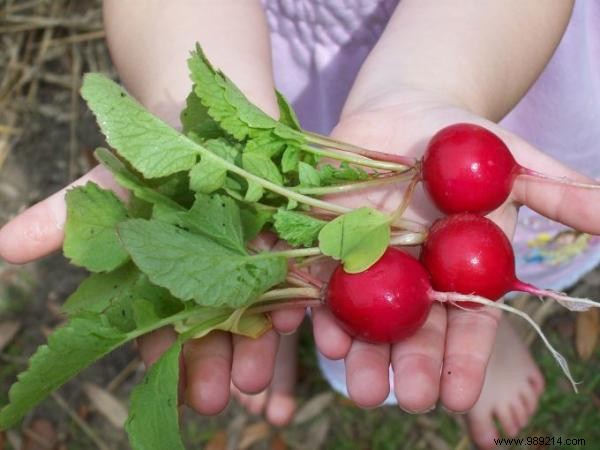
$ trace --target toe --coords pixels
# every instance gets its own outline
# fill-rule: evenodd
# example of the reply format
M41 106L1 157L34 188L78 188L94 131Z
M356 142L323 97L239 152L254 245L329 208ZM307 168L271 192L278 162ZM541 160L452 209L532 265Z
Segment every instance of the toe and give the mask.
M504 405L500 408L498 408L498 412L497 416L502 426L504 432L507 437L512 438L516 437L518 433L519 429L516 418L513 416L512 409L509 405Z
M495 443L494 440L499 438L499 435L492 418L491 414L472 414L474 413L468 415L468 423L471 437L479 449L490 449L495 447Z
M528 424L529 416L526 405L521 396L520 395L510 407L514 421L518 427L519 432Z
M545 386L545 382L544 378L542 374L535 365L535 370L530 374L529 378L529 382L534 392L539 396L543 393Z

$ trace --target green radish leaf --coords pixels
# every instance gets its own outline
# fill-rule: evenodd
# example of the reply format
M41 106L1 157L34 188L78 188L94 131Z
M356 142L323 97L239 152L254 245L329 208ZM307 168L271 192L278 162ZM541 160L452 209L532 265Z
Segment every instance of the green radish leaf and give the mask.
M344 162L339 167L335 167L328 164L320 168L320 178L324 186L325 185L331 185L348 182L349 181L360 181L367 180L369 177L368 173L361 168L351 166Z
M236 308L246 305L270 288L280 283L285 279L287 271L287 263L284 257L269 254L243 255L220 245L207 237L189 232L170 224L153 220L134 219L121 223L118 228L120 238L136 264L149 278L155 284L166 288L176 297L183 300L194 299L199 305L212 306L230 306Z
M247 99L241 92L222 72L215 70L203 53L202 48L198 45L196 50L188 61L188 66L191 78L194 83L194 92L207 109L210 116L219 123L222 128L238 140L243 140L253 134L253 128L266 129L274 129L277 122L251 103Z
M116 181L123 187L133 192L137 198L152 204L161 204L172 208L184 210L180 205L166 196L144 185L143 181L125 167L125 166L116 156L106 149L102 148L98 148L94 153L95 158L107 169L111 172Z
M190 189L196 192L207 194L214 192L224 186L227 176L227 170L213 160L206 158L202 158L200 162L194 166L192 168L189 173L190 181Z
M200 330L190 335L190 338L197 339L205 336L215 330L227 331L231 333L256 339L272 328L272 323L269 315L265 314L246 314L246 308L242 308L227 312L222 308L210 308L210 311L195 318L176 324L175 329L178 334L189 333L196 327L200 327ZM224 314L230 314L226 319L210 326L203 326L207 321Z
M186 102L186 107L182 112L180 116L180 120L182 124L184 134L194 133L205 140L223 137L226 135L224 131L217 122L213 120L208 111L194 92L195 86L192 91L188 96Z
M97 121L109 144L117 150L137 170L147 178L163 177L179 171L189 170L196 162L198 152L186 137L147 111L117 84L101 74L87 74L84 78L81 93L96 117Z
M312 187L317 187L321 185L321 179L319 173L315 168L308 164L304 162L299 162L298 169L299 167L299 180L301 186Z
M227 179L227 170L212 158L202 157L199 163L194 166L189 173L190 183L190 188L197 192L208 194L213 192L224 186ZM220 139L214 139L203 142L204 147L213 153L229 162L234 163L238 154L238 150L224 140ZM191 134L190 137L200 140L195 134Z
M280 113L279 122L280 122L298 131L301 131L301 127L298 119L295 112L292 107L282 93L277 90L275 90Z
M289 200L288 198L288 204L287 202L286 209L288 210L292 210L296 209L299 205L298 201L294 199L290 198Z
M182 344L178 339L151 367L141 383L134 388L131 395L131 406L129 416L125 426L132 449L137 450L165 449L174 450L184 450L179 428L178 400L179 363Z
M252 203L257 202L261 199L264 194L264 188L260 185L252 181L248 181L248 186L244 197L244 201Z
M286 147L286 142L269 132L263 132L255 138L248 140L244 150L245 153L259 153L270 158L276 157L282 153Z
M99 319L97 314L74 317L67 325L57 329L49 338L47 345L40 346L30 360L28 369L19 375L18 380L11 388L9 392L9 403L0 412L0 429L6 429L15 425L32 408L47 396L85 368L106 354L125 343L134 337L126 334L113 327L107 325Z
M165 289L152 284L146 275L140 274L133 288L130 298L130 304L132 311L132 316L137 328L150 328L156 323L161 320L174 315L184 309L184 305L180 300L176 299Z
M309 247L317 240L320 230L328 223L324 221L316 219L308 215L280 208L274 216L274 227L279 237L296 247L301 246Z
M71 189L66 193L67 211L67 220L65 226L65 238L63 246L64 254L75 264L84 267L93 272L110 271L123 264L130 258L120 244L116 232L116 225L128 217L127 210L124 205L113 192L101 188L93 182L89 182L85 185Z
M282 156L281 163L282 172L287 173L298 170L298 165L300 161L300 150L292 146L288 146L284 152Z
M389 244L390 236L390 217L372 208L361 208L337 217L322 228L319 234L319 247L324 254L343 262L345 271L349 273L356 273L367 269L381 257Z
M242 167L249 172L278 185L283 185L283 178L278 168L268 156L264 154L255 152L245 152L242 156Z
M264 227L267 222L270 221L273 216L273 211L262 207L258 203L252 207L247 206L240 209L240 214L244 239L247 242L255 238Z
M183 212L170 209L155 208L154 218L205 236L217 243L242 255L247 255L245 246L239 207L235 201L227 196L215 194L210 195L197 194L195 202L189 211Z
M63 311L70 316L84 312L95 313L100 313L107 309L110 305L130 294L140 275L139 270L132 264L127 264L111 272L93 274L83 281L74 293L70 295L62 307Z

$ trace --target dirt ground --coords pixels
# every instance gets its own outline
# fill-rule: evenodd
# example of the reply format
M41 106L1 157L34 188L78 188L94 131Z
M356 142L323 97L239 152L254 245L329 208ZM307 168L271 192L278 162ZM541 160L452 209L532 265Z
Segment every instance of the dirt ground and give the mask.
M102 37L98 1L24 1L0 3L0 87L0 226L18 213L60 189L93 166L92 150L104 142L91 115L76 94L82 72L101 69L114 76ZM309 329L304 325L301 336L299 386L297 391L300 415L292 425L283 429L271 427L259 417L249 415L233 401L226 412L214 418L200 418L187 411L183 413L182 428L189 448L226 449L428 449L441 450L470 448L463 417L437 410L423 416L409 416L392 407L363 412L347 400L330 392L317 367ZM0 449L129 449L121 420L126 411L130 391L144 373L134 348L129 347L117 351L85 371L29 414L21 426L0 435ZM600 402L600 352L596 343L600 326L598 314L593 313L579 319L573 314L531 306L531 299L523 299L520 305L532 312L571 363L575 378L583 380L582 393L576 396L571 393L553 362L539 343L534 343L534 354L547 379L548 388L537 415L521 436L556 436L586 438L586 444L577 448L600 448L600 432L597 427ZM34 350L63 319L59 306L86 275L83 270L73 267L58 253L19 268L0 261L0 404L6 403L8 390ZM600 269L583 279L572 291L577 296L600 298ZM54 16L55 22L42 19Z

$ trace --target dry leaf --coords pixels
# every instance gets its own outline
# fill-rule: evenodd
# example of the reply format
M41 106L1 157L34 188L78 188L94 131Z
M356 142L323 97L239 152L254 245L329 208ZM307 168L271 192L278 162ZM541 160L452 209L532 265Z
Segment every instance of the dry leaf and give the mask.
M47 450L55 448L57 437L56 431L52 423L45 419L36 419L23 433L24 435L21 450Z
M218 430L213 436L207 443L204 447L204 450L227 450L227 433L223 430Z
M228 438L227 445L227 450L236 450L238 447L238 443L240 439L241 434L248 420L248 417L244 411L239 412L233 419L229 421L227 428L227 434Z
M254 444L263 440L267 439L270 435L271 431L271 427L268 423L264 421L260 421L255 423L248 426L242 431L238 446L238 450L243 450L247 449Z
M283 437L279 432L274 438L271 443L271 445L270 449L273 450L288 450L288 447L286 442Z
M4 349L6 345L10 343L20 328L21 324L19 321L6 321L0 323L0 353Z
M304 404L297 412L293 421L292 425L299 425L312 419L323 412L331 403L334 398L334 394L328 391L317 395Z
M22 440L19 434L14 430L10 430L6 432L6 439L12 448L16 449L20 449L22 445Z
M125 423L128 415L127 409L111 394L107 391L96 385L91 383L86 383L83 388L90 400L93 406L114 426L119 429L123 429Z
M576 324L575 341L577 353L582 361L586 361L590 359L596 347L600 330L600 311L597 309L591 309L576 315Z
M428 446L427 448L433 450L451 450L450 446L442 438L431 431L425 431L423 437L426 442L427 442Z
M312 450L319 450L324 444L328 434L330 428L331 422L329 417L323 416L311 425L307 433L308 438L306 442L306 448Z

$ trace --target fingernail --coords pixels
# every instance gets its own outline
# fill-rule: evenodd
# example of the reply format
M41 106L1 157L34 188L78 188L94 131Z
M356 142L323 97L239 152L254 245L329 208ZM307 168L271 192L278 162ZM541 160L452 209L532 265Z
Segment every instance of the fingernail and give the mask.
M435 404L430 407L422 410L416 410L412 411L404 408L399 405L400 409L406 413L413 415L418 414L425 414L430 412L436 408L436 406Z
M448 413L452 414L463 415L467 413L469 411L454 411L447 408L443 405L441 405L442 410L443 410Z

